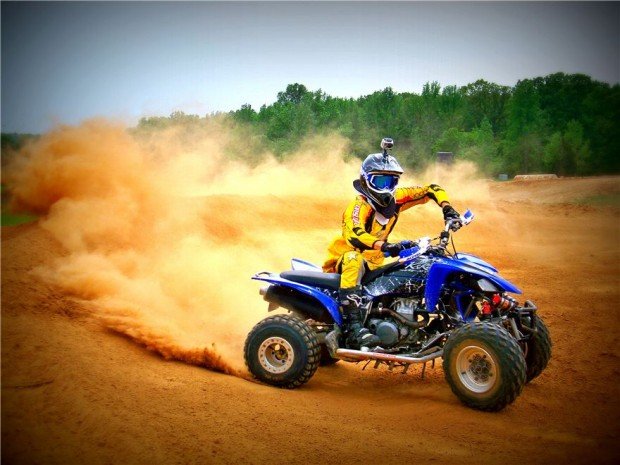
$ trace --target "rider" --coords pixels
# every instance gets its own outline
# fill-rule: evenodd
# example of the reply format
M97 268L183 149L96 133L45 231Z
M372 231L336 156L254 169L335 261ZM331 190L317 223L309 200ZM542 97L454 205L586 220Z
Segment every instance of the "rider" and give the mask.
M382 153L369 154L362 164L359 179L353 182L353 187L359 194L348 206L343 215L342 234L333 240L328 249L328 257L323 266L323 271L341 273L339 294L343 312L343 318L351 339L361 347L377 346L380 342L378 337L362 326L361 299L361 280L365 271L376 269L384 262L384 252L395 258L403 248L402 244L388 242L388 237L395 225L401 212L413 206L425 203L432 200L442 207L445 220L460 218L459 214L449 203L447 194L440 186L433 184L422 187L396 187L403 170L397 160L389 153L395 142L390 138L384 138L381 142Z

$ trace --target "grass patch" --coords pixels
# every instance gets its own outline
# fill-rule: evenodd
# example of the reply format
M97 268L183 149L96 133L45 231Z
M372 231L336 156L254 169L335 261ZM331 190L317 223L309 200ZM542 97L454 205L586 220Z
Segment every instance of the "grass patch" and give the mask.
M615 193L611 194L601 194L589 196L578 199L575 203L582 205L605 206L609 206L620 207L620 193Z
M1 226L13 226L26 223L31 222L37 219L37 217L32 215L24 214L13 214L2 212L1 215Z
M2 226L13 226L22 224L34 221L39 217L38 216L25 213L12 213L8 211L9 196L6 188L4 184L0 184L1 204L1 208L0 213L1 217L0 222Z

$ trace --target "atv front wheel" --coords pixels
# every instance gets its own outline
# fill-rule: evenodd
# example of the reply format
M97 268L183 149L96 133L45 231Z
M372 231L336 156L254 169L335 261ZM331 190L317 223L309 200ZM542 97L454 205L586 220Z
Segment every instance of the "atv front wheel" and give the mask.
M540 317L536 317L535 329L527 343L527 354L525 358L527 366L526 373L526 383L528 383L541 374L546 367L551 357L551 341L548 329Z
M318 368L320 359L320 347L314 332L306 323L297 317L290 315L279 315L266 318L257 324L249 333L245 343L244 352L246 365L251 373L258 379L264 382L275 386L292 389L301 386L311 378Z
M450 336L444 347L443 366L445 377L455 395L467 406L484 411L498 411L514 401L521 392L526 380L526 363L519 345L505 329L495 324L475 322L456 329Z

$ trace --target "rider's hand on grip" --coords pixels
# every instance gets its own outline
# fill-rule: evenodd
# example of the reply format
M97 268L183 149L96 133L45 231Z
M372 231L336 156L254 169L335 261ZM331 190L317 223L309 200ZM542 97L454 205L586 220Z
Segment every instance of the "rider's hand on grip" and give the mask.
M416 242L409 240L404 240L400 242L400 244L403 250L410 249L416 246Z
M452 220L452 223L450 229L456 231L462 227L461 221L453 221L456 220L460 220L460 214L450 205L445 205L442 209L445 221L447 222Z
M458 231L462 226L462 222L460 221L454 221L454 219L450 227L450 229L453 231Z
M460 214L450 205L445 205L442 209L444 217L444 220L456 219L460 219Z
M399 243L391 243L385 242L381 247L381 251L384 252L385 257L386 256L395 257L399 256L400 251L403 250L403 246Z

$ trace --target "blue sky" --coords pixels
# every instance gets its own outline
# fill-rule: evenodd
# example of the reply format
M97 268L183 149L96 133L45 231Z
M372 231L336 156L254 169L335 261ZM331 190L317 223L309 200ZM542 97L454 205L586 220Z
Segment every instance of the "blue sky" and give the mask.
M584 73L596 79L614 84L620 82L620 3L539 2L203 2L171 3L163 2L1 2L2 132L43 132L58 123L75 124L86 118L97 116L116 118L133 125L142 116L167 115L176 110L203 115L213 112L233 110L248 102L256 109L275 100L277 92L284 90L288 83L303 83L311 90L321 89L332 96L358 97L389 86L396 91L420 92L424 83L437 80L442 85L463 85L481 78L511 87L520 79L542 76L555 72Z

